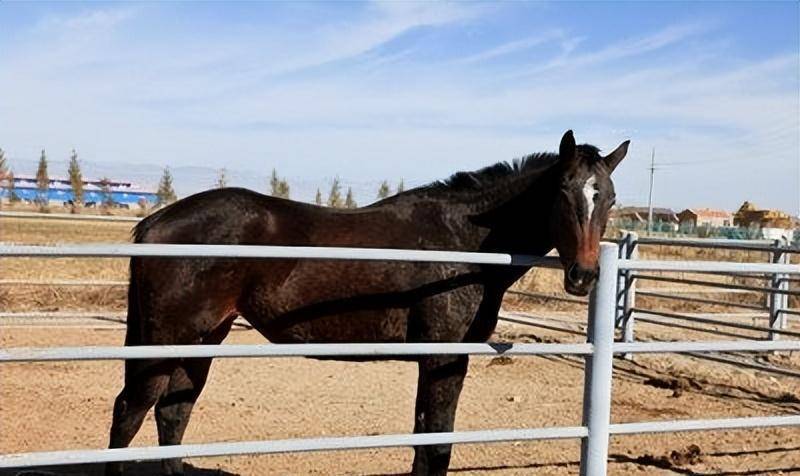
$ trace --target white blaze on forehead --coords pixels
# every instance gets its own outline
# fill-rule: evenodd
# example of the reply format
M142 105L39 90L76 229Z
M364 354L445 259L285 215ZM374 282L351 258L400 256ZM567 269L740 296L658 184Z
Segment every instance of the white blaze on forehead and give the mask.
M595 202L594 201L595 194L597 193L596 179L595 175L591 175L587 180L584 185L582 189L586 204L587 215L586 219L587 223L591 221L591 219L594 209Z

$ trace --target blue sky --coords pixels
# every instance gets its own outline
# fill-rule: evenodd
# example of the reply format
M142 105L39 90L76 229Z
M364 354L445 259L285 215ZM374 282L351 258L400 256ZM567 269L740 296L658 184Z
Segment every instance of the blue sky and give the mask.
M623 140L632 139L631 153L615 175L621 203L642 204L647 201L648 167L652 148L661 167L656 174L656 204L673 207L712 206L734 209L745 199L797 213L800 200L800 8L796 2L754 2L320 3L0 3L0 8L0 144L12 161L36 158L43 147L51 157L66 157L73 146L86 161L221 168L267 174L274 167L290 179L324 183L336 174L351 183L374 184L385 178L416 184L536 151L556 149L562 133L571 127L579 140L610 150Z

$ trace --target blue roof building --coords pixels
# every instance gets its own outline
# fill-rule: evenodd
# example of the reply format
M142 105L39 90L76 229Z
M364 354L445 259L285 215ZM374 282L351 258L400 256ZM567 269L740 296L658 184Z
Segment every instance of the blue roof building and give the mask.
M106 184L110 190L111 200L114 204L127 206L139 204L146 201L148 208L157 202L157 193L143 190L130 182L110 181L106 183L102 180L83 180L83 203L89 206L101 204L104 200L104 193L103 188ZM47 201L65 204L70 203L74 200L70 179L52 178L49 181L49 188L47 194ZM41 198L35 177L25 176L16 176L13 178L14 184L14 193L21 200L28 202L34 202ZM0 197L7 200L11 198L7 181L3 180L0 184Z

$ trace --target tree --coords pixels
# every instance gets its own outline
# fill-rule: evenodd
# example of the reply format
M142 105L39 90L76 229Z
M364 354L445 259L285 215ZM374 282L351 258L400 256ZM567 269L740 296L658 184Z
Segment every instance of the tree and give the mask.
M226 170L225 168L221 168L218 172L217 180L216 183L215 188L223 188L227 187L227 181Z
M317 188L315 200L316 205L321 206L323 205L323 202L321 192L319 188Z
M330 207L340 208L343 204L341 195L339 179L336 177L333 182L329 195L327 202L327 205Z
M397 186L396 193L399 194L403 192L404 192L405 189L404 185L404 181L401 177L400 181Z
M48 167L45 150L42 150L36 174L37 190L37 196L36 200L42 209L46 209L49 202L49 179L47 167Z
M15 187L14 176L13 171L9 171L7 176L8 184L8 188L7 188L9 195L9 199L11 203L15 203L20 201L20 197L16 194Z
M161 206L166 205L177 200L175 192L173 188L173 179L169 167L165 167L160 181L156 195L157 195L157 200L156 205Z
M71 185L73 197L73 207L82 205L83 201L83 181L77 154L74 148L71 153L69 166L68 169L68 173Z
M381 184L378 191L377 196L378 199L382 199L387 198L390 194L390 190L389 186L388 181L384 180Z
M1 147L0 149L0 180L4 180L6 179L9 172L8 167L7 159L5 157L5 153Z
M280 180L278 176L275 168L273 168L270 180L270 195L277 196L278 191L280 186Z
M352 187L348 187L348 189L344 205L345 208L352 209L357 208L357 204L353 197Z
M279 182L278 192L277 196L282 198L289 199L290 197L290 188L288 182L284 179Z
M113 196L111 188L111 179L105 177L100 180L101 196L101 206L105 212L109 212L107 211L114 206Z
M9 174L8 166L4 151L0 147L0 188L4 188L10 191ZM0 205L2 203L0 200ZM10 193L9 196L10 199Z
M284 179L280 179L277 173L276 169L273 168L272 173L270 180L270 195L277 197L289 199L290 189L288 182Z

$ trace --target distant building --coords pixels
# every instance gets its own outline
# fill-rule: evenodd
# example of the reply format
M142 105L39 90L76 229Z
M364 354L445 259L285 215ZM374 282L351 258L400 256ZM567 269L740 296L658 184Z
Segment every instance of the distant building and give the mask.
M108 185L110 189L111 199L115 204L126 207L147 202L147 206L151 206L156 203L157 195L153 192L146 191L129 182L115 181L109 181ZM66 204L71 203L74 199L70 180L61 178L50 178L47 198L49 203L59 203ZM14 193L21 201L32 202L37 200L39 193L35 176L14 176ZM83 203L88 206L99 205L104 201L102 180L83 180ZM8 200L11 192L6 188L8 183L2 182L0 186L0 198Z
M696 208L692 209L686 209L677 214L679 222L681 228L695 229L699 227L710 227L715 228L732 226L733 220L733 214L724 210L705 208Z
M796 220L790 215L780 210L770 209L760 209L753 203L745 201L734 216L734 222L737 226L746 227L775 228L792 228Z
M795 228L799 226L798 220L787 213L780 210L770 209L760 209L753 203L745 201L739 209L734 215L734 224L741 227L748 228L757 228L761 229L764 238L792 240Z
M613 209L610 214L610 219L612 223L621 228L645 229L647 225L648 215L649 211L648 207L620 207L622 208ZM678 228L679 220L676 214L672 209L667 208L653 207L653 220L654 228L658 228L661 231L676 231Z

